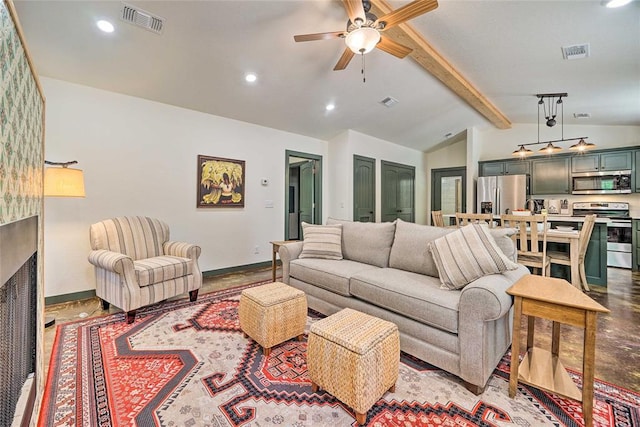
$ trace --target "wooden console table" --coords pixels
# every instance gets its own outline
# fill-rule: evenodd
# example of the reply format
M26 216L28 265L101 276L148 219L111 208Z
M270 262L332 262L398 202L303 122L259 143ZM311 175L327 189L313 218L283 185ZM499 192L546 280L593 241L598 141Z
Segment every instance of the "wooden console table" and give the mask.
M609 311L563 279L526 275L506 291L515 297L509 392L511 398L515 397L517 390L517 383L520 382L577 400L582 402L584 422L586 427L593 426L593 388L595 357L596 316L598 312L605 313ZM567 373L559 358L560 322L584 329L583 362L583 383L582 394ZM533 346L535 317L552 320L551 352ZM524 315L528 316L527 331L527 352L523 360L519 363L521 318Z
M276 271L277 267L276 260L276 256L279 250L280 246L281 246L287 243L295 242L295 240L289 240L285 241L271 241L272 247L272 279L274 283L276 280Z

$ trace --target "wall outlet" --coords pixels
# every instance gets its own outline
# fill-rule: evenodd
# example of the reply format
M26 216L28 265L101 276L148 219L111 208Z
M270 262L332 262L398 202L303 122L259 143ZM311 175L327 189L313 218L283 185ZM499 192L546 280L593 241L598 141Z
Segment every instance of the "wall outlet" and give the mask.
M259 248L259 247L257 244L254 249L254 254L258 254L260 253Z

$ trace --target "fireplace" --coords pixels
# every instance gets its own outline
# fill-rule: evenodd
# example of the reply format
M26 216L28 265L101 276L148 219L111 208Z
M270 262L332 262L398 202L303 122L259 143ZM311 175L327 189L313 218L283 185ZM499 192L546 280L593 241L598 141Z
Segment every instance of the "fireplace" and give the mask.
M29 379L34 376L36 369L37 303L37 255L38 217L32 217L0 226L0 425L11 425L15 414L24 413L26 417L22 421L29 420L34 397L35 382ZM21 402L26 402L17 412L16 410L21 394L26 395Z

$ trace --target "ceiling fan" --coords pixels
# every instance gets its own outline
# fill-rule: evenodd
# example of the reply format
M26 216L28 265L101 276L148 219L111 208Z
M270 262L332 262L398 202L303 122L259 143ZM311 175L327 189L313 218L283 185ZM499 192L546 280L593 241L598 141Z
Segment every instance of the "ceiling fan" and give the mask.
M438 8L438 0L415 0L379 18L369 11L371 7L371 0L342 0L349 17L346 31L328 32L293 36L296 42L301 42L339 38L344 38L347 46L341 57L335 66L333 71L345 69L354 55L358 53L363 55L376 48L395 56L399 58L403 58L413 51L412 49L396 42L381 34L386 30L420 15Z

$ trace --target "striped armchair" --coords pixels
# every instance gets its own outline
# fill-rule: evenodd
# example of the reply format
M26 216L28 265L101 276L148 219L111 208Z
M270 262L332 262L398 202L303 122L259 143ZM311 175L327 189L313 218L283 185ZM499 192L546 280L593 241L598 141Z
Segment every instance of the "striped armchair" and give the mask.
M104 309L108 309L111 303L126 312L127 324L134 321L137 308L152 304L189 291L191 301L195 301L202 283L202 275L198 264L201 248L193 244L169 241L169 226L160 220L138 216L109 219L90 225L90 242L92 250L88 258L89 262L95 266L96 282L96 294L102 301Z

